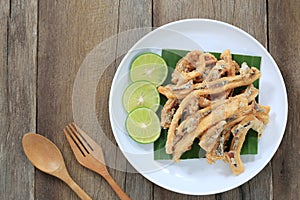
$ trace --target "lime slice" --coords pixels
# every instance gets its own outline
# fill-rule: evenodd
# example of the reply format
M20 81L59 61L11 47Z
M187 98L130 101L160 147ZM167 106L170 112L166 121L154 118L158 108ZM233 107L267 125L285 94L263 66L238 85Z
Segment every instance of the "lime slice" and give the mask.
M136 141L142 143L149 143L153 142L159 137L161 129L160 126L160 122L159 118L155 112L148 108L144 107L140 108L138 108L134 110L130 113L129 114L126 120L126 128L130 136Z
M142 80L146 80L152 82L155 86L159 86L163 84L168 74L168 68L166 63L164 59L160 56L156 54L152 53L148 52L150 53L146 53L142 54L135 58L131 65L130 72L130 77L132 81Z
M125 90L123 94L122 102L124 107L127 112L130 112L136 108L141 107L146 107L151 109L155 112L158 108L159 107L160 99L159 94L155 86L151 83L147 81L136 81L129 85Z

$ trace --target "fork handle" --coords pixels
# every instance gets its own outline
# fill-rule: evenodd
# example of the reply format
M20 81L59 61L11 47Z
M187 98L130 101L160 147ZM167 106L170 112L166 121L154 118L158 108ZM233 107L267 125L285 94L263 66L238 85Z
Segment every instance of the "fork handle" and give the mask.
M118 185L110 175L108 172L107 174L103 175L102 173L102 175L110 185L112 188L116 193L121 200L130 200L129 196L124 192L122 188Z

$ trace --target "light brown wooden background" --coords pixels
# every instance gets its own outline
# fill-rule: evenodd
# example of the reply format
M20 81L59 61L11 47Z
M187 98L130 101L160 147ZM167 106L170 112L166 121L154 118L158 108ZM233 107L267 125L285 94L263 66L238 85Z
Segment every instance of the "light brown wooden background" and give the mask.
M110 169L111 174L132 199L225 199L276 199L281 200L300 199L300 153L299 149L300 139L299 131L300 127L300 38L300 0L157 0L84 0L80 1L70 0L0 0L0 171L0 199L6 200L19 199L37 199L41 200L54 199L79 199L63 182L34 169L25 157L21 147L22 135L29 131L41 133L56 143L62 151L71 175L94 199L117 199L116 195L102 178L82 167L76 162L62 132L65 125L72 120L71 96L74 79L81 63L87 54L98 44L109 37L130 29L142 27L157 27L172 21L187 18L210 18L224 21L239 27L252 35L267 48L278 64L286 83L289 101L289 113L288 122L284 138L272 161L253 179L241 186L225 193L207 196L191 196L174 193L153 184L138 174L126 173ZM108 117L107 101L112 78L120 60L120 57L109 69L101 80L98 107L102 107L101 123L110 139L114 141L110 127ZM120 42L114 47L116 51L124 45ZM129 167L129 163L122 163Z

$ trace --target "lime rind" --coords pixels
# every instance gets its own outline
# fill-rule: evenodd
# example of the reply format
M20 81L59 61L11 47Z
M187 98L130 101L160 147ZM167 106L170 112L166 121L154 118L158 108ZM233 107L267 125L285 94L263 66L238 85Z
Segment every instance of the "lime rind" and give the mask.
M141 143L148 143L153 142L153 140L158 138L160 134L161 129L160 126L160 122L159 118L155 112L148 108L144 107L140 108L138 108L134 110L128 115L125 124L126 122L126 128L128 133L130 137L137 141Z
M155 142L160 136L160 134L158 134L154 136L149 138L136 138L129 135L133 140L139 143L143 144L147 144Z

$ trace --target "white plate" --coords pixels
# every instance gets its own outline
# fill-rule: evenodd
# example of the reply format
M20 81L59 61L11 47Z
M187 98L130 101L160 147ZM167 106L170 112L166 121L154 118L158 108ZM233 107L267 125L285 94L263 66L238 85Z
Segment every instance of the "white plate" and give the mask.
M282 77L277 65L271 56L261 44L251 36L242 30L223 22L205 19L188 19L167 24L149 33L133 46L121 62L113 80L109 101L109 106L111 125L116 140L122 152L134 168L146 178L156 184L164 188L180 193L195 195L205 195L223 192L237 187L251 179L261 171L271 159L275 153L281 141L284 134L287 118L287 97L285 85ZM153 144L149 144L145 145L134 142L127 134L124 124L127 115L122 106L121 94L129 83L129 67L133 57L142 52L149 51L160 53L162 48L188 49L186 50L200 49L207 51L211 51L222 52L223 50L230 49L232 53L252 55L257 55L262 57L259 102L263 105L271 105L270 120L259 143L259 151L258 155L250 156L241 156L245 166L245 172L237 176L233 175L228 165L221 161L209 166L205 159L199 159L183 160L177 163L173 163L170 161L155 161L153 157Z

